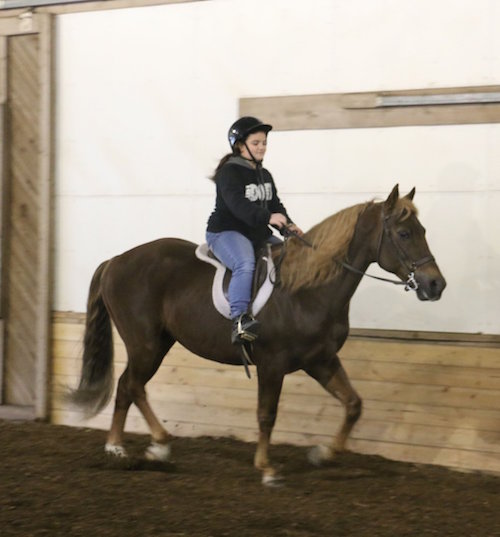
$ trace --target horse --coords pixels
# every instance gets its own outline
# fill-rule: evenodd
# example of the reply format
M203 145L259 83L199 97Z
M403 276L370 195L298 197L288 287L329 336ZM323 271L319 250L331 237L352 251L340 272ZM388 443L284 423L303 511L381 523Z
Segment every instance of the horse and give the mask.
M273 246L272 256L280 259L280 281L258 316L261 326L259 337L253 344L252 357L258 380L257 418L259 431L253 466L260 471L263 485L274 485L280 478L270 460L268 452L285 374L303 370L344 406L344 421L331 445L311 449L311 460L318 464L331 460L345 448L348 437L362 410L362 400L351 384L338 355L349 334L349 303L369 265L373 262L399 278L396 282L414 290L419 300L432 301L440 299L446 283L429 249L413 200L415 188L402 198L397 184L384 202L373 200L344 209L312 227L303 237L286 240L286 255L281 256L279 246ZM123 431L128 410L133 402L138 408L150 429L151 441L145 452L146 459L169 460L171 436L157 418L148 401L145 388L176 341L198 356L225 364L242 365L239 347L230 343L230 322L215 310L211 298L211 285L215 269L195 256L196 244L177 238L163 238L136 247L100 264L92 277L88 298L81 373L78 387L69 393L70 401L84 410L88 416L96 415L111 399L113 388L113 355L112 322L126 346L128 363L118 382L113 416L105 447L105 452L118 456L128 456L123 444Z

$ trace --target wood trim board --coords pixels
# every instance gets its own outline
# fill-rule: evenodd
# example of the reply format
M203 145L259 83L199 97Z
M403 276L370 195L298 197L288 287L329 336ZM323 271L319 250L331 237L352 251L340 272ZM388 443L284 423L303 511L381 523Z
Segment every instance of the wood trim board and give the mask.
M359 328L353 327L350 331L350 339L355 338L368 338L409 341L417 341L441 343L471 344L481 346L484 344L494 346L500 346L500 335L467 333L414 331ZM73 324L77 325L85 323L85 313L77 312L54 311L52 314L52 322L56 325L63 323L66 325Z
M17 8L0 10L0 18L3 16L17 16L30 11L38 13L65 14L93 11L99 11L140 7L148 7L184 3L203 2L209 0L104 0L100 1L92 1L69 4L62 2L51 5L41 6L29 8Z
M447 104L404 106L380 106L382 97L411 96L451 96L461 94L499 94L500 85L484 86L435 88L414 89L393 91L375 91L359 93L341 93L306 95L297 95L241 98L239 107L240 115L248 115L260 117L272 124L274 129L279 131L294 130L395 127L400 126L424 126L493 123L500 123L500 102L462 104Z
M55 31L53 14L36 14L38 25L40 29L39 42L40 115L39 120L39 184L38 191L40 211L38 221L39 234L38 251L38 300L36 350L37 358L35 411L37 418L46 418L49 412L49 388L50 378L49 365L51 349L51 314L52 292L53 256L53 232L54 228L53 219L53 192L54 160L53 156L54 124L54 103L53 86L54 74L53 57L55 53L53 45Z

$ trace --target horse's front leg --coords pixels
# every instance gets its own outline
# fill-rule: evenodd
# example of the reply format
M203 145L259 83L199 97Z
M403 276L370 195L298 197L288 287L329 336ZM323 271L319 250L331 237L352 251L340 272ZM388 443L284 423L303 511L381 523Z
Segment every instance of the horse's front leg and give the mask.
M105 453L119 457L128 457L127 452L123 446L123 435L127 414L132 403L132 399L129 394L127 386L129 381L129 367L127 367L120 377L118 384L115 402L115 406L112 419L112 423L105 446Z
M305 371L322 385L325 389L342 403L345 409L345 417L340 429L332 445L330 446L318 446L312 449L309 454L309 460L315 464L320 464L325 461L332 460L336 454L345 450L345 445L353 427L361 415L362 407L362 400L352 386L346 373L340 362L339 357L336 355L327 360L321 359L309 366Z
M268 453L272 431L276 420L278 405L283 383L284 375L275 371L270 371L269 366L262 366L257 368L258 380L258 408L257 413L259 428L259 438L254 460L255 467L262 472L262 484L270 486L276 485L280 480L270 462Z

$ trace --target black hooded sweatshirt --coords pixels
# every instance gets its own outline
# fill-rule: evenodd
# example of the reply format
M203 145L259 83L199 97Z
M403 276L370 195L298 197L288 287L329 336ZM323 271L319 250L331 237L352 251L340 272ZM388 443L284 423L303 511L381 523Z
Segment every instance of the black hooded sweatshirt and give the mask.
M271 213L283 213L287 218L288 222L292 222L278 196L272 176L268 170L259 166L259 170L252 166L250 162L238 156L232 156L217 172L214 178L216 185L216 199L215 208L208 220L207 231L216 233L224 231L238 231L250 240L257 247L261 246L269 237L272 233L268 226Z

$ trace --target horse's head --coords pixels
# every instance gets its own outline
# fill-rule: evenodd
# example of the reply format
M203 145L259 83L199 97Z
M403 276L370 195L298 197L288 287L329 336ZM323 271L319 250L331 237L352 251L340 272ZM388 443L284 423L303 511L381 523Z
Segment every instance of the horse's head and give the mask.
M377 258L378 263L382 268L395 274L402 280L407 282L407 289L415 289L419 300L439 300L446 283L429 249L425 236L425 230L417 218L417 211L412 201L415 193L414 187L408 195L400 198L397 184L385 202L381 203L382 211L382 218L380 240L378 247Z

